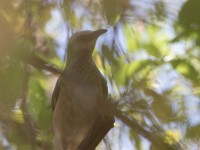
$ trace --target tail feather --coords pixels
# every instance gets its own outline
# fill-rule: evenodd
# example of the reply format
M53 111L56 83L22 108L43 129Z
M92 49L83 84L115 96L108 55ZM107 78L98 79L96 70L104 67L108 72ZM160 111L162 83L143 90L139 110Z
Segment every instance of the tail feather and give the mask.
M54 150L70 150L68 147L66 140L62 139L62 140L59 138L54 137L53 143L54 145Z
M68 150L68 149L67 146L68 148L66 140L62 140L62 150Z

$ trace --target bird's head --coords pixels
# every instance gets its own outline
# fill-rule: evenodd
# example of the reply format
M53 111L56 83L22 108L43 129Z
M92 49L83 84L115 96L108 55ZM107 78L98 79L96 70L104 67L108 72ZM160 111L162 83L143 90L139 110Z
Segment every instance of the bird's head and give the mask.
M108 31L105 29L98 29L100 30L92 31L87 30L79 32L78 32L72 35L70 39L69 40L67 50L67 60L70 61L74 59L78 56L87 55L92 55L92 53L94 49L96 42L99 36Z

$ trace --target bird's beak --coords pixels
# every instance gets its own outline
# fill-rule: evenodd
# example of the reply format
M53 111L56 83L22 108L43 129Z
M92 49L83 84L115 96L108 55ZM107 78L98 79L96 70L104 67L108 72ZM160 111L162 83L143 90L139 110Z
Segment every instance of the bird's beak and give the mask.
M93 31L90 36L92 39L97 39L98 37L108 31L105 29L98 29L100 30Z

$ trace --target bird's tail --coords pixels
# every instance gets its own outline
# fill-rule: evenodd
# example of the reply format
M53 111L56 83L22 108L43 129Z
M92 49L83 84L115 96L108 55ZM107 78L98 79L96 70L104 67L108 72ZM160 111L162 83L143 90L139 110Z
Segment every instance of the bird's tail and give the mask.
M61 150L77 150L77 145L71 141L69 142L65 141L67 140L62 140L61 145ZM57 150L57 149L56 148L56 150ZM59 150L60 150L60 149L59 148Z
M58 139L54 137L54 143L53 141L54 146L54 150L70 150L68 147L67 143L64 139L62 140Z
M62 140L61 147L62 145L62 150L69 150L67 145L66 140Z

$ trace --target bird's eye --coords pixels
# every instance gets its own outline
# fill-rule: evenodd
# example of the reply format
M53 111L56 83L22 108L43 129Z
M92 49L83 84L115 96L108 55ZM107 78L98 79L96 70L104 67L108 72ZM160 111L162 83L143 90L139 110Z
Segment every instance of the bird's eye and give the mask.
M82 35L83 36L78 37L78 41L81 42L86 42L87 41L87 37Z
M79 41L81 42L85 39L83 37L79 37L78 40Z

